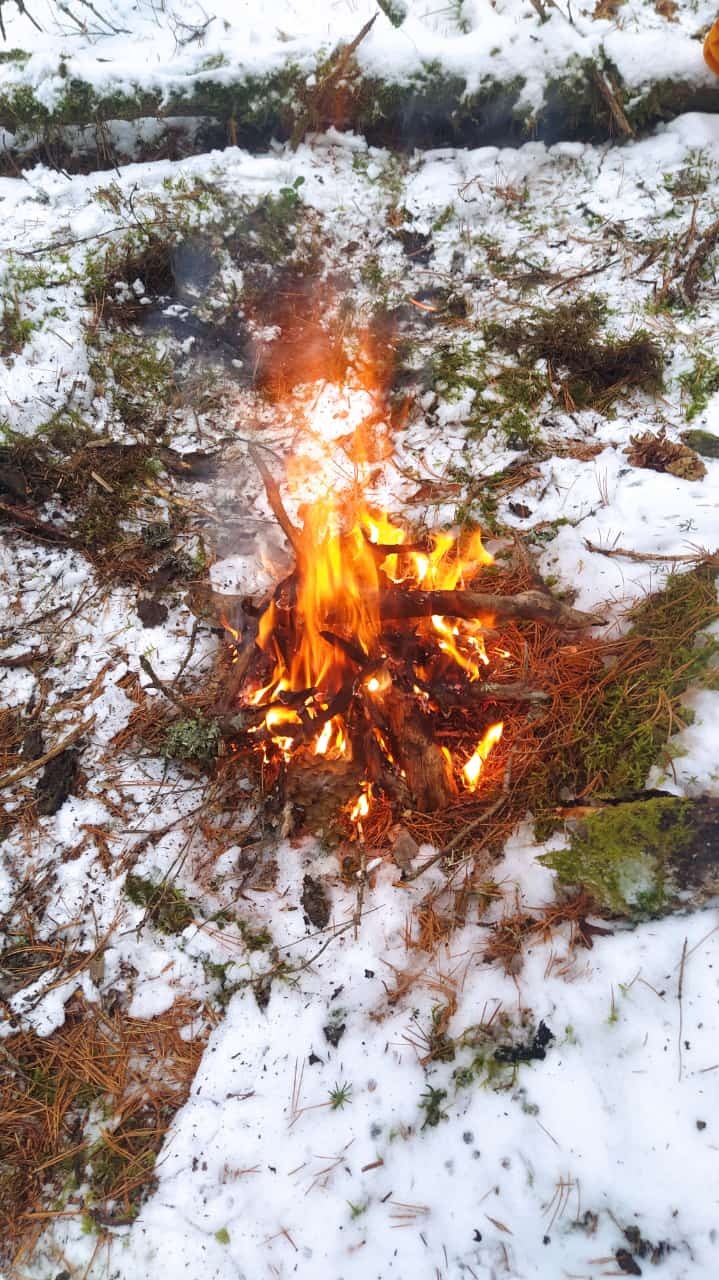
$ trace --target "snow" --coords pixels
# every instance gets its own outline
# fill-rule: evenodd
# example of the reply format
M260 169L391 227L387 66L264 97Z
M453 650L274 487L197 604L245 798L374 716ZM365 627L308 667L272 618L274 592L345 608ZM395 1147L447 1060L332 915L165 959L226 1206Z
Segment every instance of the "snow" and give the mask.
M100 10L103 21L85 24L85 40L65 15L44 4L40 32L18 11L4 15L9 44L31 52L25 67L4 67L7 84L31 83L42 106L54 109L73 77L84 79L100 91L129 93L158 90L166 97L179 89L191 89L195 77L228 84L243 73L261 75L289 64L305 70L311 84L318 56L331 51L338 42L353 40L370 17L377 21L356 52L363 71L402 83L429 64L439 64L447 74L464 77L470 94L485 80L504 82L524 78L520 104L534 110L541 106L547 84L575 61L604 58L616 67L630 88L672 78L709 86L715 81L701 59L699 35L716 17L711 0L679 6L671 23L647 0L627 0L614 20L592 20L593 6L547 5L544 22L528 0L463 0L438 6L426 0L408 0L406 20L396 28L372 0L336 0L330 5L318 5L311 0L268 0L260 12L255 4L218 0L210 14L194 0L169 3L160 10L150 3L132 4L130 0L109 0Z
M671 1246L651 1272L660 1280L717 1275L715 1062L719 1020L719 937L715 908L596 935L591 951L571 948L568 926L533 938L516 973L481 961L487 929L511 909L536 910L554 899L554 876L537 858L565 838L535 843L529 817L488 872L499 893L487 916L462 926L432 956L407 944L407 921L439 873L405 884L388 856L370 867L361 922L355 927L357 884L343 880L337 858L312 839L266 843L279 871L270 888L243 887L241 862L249 844L233 827L216 856L195 822L207 781L121 738L134 709L128 678L147 683L140 659L149 656L160 679L172 683L186 660L195 617L178 597L161 626L141 626L133 587L109 585L79 552L9 535L0 546L0 604L5 624L3 657L53 651L41 683L31 666L0 666L0 699L20 715L42 693L50 745L82 723L85 789L28 833L13 829L0 849L0 911L9 917L26 879L49 886L40 935L60 932L89 953L104 940L103 973L58 983L55 969L10 999L0 1033L10 1037L19 1025L51 1035L78 985L93 1003L113 992L137 1019L163 1015L180 995L215 1001L219 965L233 994L220 1010L187 1102L176 1116L158 1160L158 1183L132 1226L108 1230L100 1253L78 1217L58 1218L23 1267L28 1280L43 1280L58 1246L73 1275L137 1280L165 1269L191 1280L257 1280L266 1276L367 1280L615 1275L626 1227ZM598 269L577 287L606 293L617 333L645 325L667 351L666 386L658 398L637 393L607 415L544 405L543 438L601 445L595 457L543 455L498 507L502 520L523 530L554 523L540 567L577 591L577 608L605 610L609 627L620 627L623 608L663 582L673 557L718 548L717 460L697 482L632 467L625 452L632 436L665 426L672 440L686 427L686 395L679 380L701 349L714 350L719 292L710 277L692 314L671 319L650 307L662 265L639 268L647 242L687 230L694 202L673 197L670 183L700 150L710 178L697 213L704 227L715 217L719 118L693 113L619 149L578 143L419 153L398 165L389 154L334 130L299 147L254 157L235 148L179 161L128 165L111 177L121 195L160 197L166 180L204 178L229 197L257 198L303 178L302 200L324 217L334 265L344 265L353 241L380 262L389 303L409 305L422 287L449 280L469 301L467 340L476 356L484 320L521 313L525 296L514 275L528 262L562 278ZM367 388L312 384L299 390L289 418L238 383L224 383L221 408L178 420L175 447L222 449L219 477L179 488L190 512L184 550L206 535L216 593L264 595L288 560L247 451L245 435L297 465L290 507L353 479L341 440L376 404ZM553 9L546 24L521 0L466 0L467 32L425 0L408 0L409 17L396 29L381 14L359 55L365 69L403 78L432 56L473 84L491 68L502 79L526 71L525 98L537 107L549 75L570 57L603 50L631 84L671 74L708 83L695 33L716 15L710 3L682 6L670 40L653 6L629 0L611 22ZM1 297L14 266L61 244L74 278L30 293L34 331L21 351L0 361L0 420L29 438L61 408L75 408L99 437L124 438L122 425L90 377L82 274L89 238L113 240L122 221L96 194L109 175L71 176L41 166L0 182ZM320 46L353 36L375 8L366 0L324 6L287 0L215 6L203 43L183 44L152 6L115 2L106 12L122 32L82 42L53 27L46 9L23 74L50 106L63 88L56 59L97 85L176 84L218 53L227 55L217 77L271 68L290 58L310 67ZM420 525L453 521L457 500L443 490L436 503L414 495L425 485L479 484L517 459L498 432L467 438L473 391L455 397L425 390L419 414L372 468L371 496ZM683 795L719 795L715 744L718 691L704 688L686 698L697 717L672 740L680 751L668 776L655 768L646 783ZM456 1083L502 1014L513 1044L543 1020L554 1036L545 1056L491 1082ZM178 936L159 933L124 892L127 868L146 878L175 877L199 914ZM452 204L451 223L433 233L437 255L427 268L410 263L383 233L393 173L419 229L429 230ZM308 873L326 880L332 897L332 926L318 935L303 919L302 883ZM467 1040L453 1062L422 1062L435 1009L450 1004L449 1036ZM187 676L199 683L211 669L218 639L201 623ZM272 949L250 950L235 923L221 929L211 918L223 909L272 934ZM27 20L3 7L10 45L26 40ZM719 435L718 393L692 423ZM239 779L236 819L250 824L255 800ZM272 973L270 1004L260 1010L250 981ZM3 792L9 812L32 792L33 778ZM188 4L163 11L184 22L204 21L204 10ZM428 1123L430 1089L446 1090L437 1124ZM516 265L493 275L490 240ZM426 347L454 330L431 318ZM627 549L656 558L636 561L589 548ZM534 296L548 306L559 297L548 278ZM356 285L358 307L370 309L372 290ZM108 839L110 858L99 857L98 830ZM530 507L531 516L513 515L509 501ZM324 1028L346 1027L333 1047ZM257 349L273 333L257 328Z

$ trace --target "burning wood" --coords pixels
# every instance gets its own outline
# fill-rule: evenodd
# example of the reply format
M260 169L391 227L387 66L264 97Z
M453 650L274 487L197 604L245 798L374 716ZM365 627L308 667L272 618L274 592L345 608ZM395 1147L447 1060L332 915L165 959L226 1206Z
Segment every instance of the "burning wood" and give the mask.
M293 779L285 793L298 799L326 789L359 832L380 793L396 805L429 813L445 808L481 787L486 761L503 736L492 703L538 704L547 695L529 687L498 642L496 624L526 622L573 630L602 622L596 616L579 612L539 588L508 596L475 589L484 570L493 563L478 532L459 539L440 531L414 541L395 522L355 501L344 508L327 496L303 508L303 528L296 527L285 509L278 486L256 451L252 450L272 510L296 555L295 568L260 609L237 653L236 672L230 676L231 698L242 717L245 748L258 751L275 775Z

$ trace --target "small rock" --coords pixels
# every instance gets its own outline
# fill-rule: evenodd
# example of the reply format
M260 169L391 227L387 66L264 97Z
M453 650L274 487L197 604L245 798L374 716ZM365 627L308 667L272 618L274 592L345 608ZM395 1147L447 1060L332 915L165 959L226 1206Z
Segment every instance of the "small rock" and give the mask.
M413 862L419 851L419 846L410 833L403 827L398 827L391 853L394 861L402 870L408 870L412 867Z

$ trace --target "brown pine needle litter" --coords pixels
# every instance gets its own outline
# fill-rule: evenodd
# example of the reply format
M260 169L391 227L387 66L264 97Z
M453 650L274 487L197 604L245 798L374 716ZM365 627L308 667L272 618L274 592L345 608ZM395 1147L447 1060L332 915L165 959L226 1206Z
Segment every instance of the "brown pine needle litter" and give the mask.
M98 1226L122 1225L131 1221L154 1184L154 1164L170 1122L186 1099L205 1044L209 1026L201 1011L187 1000L178 1000L166 1014L152 1020L135 1019L120 1011L106 1012L77 995L67 1005L64 1025L45 1039L32 1030L20 1032L0 1043L0 1261L17 1263L28 1256L48 1220L55 1216L84 1215Z
M518 822L531 813L540 839L561 823L564 804L598 797L629 798L642 791L652 764L671 764L670 738L692 718L682 707L682 699L690 685L714 683L718 676L716 639L703 633L719 616L715 566L704 564L669 576L663 589L644 598L627 613L625 633L618 638L573 637L528 622L503 624L499 644L506 654L507 680L520 677L548 695L547 701L533 706L503 704L504 735L486 762L481 789L436 814L403 814L403 821L418 842L427 841L442 849L484 812L488 816L452 849L451 860L484 850L497 853ZM498 583L497 590L512 592L524 586L517 574ZM461 736L463 711L454 711L451 726ZM473 708L466 708L467 724L472 722Z

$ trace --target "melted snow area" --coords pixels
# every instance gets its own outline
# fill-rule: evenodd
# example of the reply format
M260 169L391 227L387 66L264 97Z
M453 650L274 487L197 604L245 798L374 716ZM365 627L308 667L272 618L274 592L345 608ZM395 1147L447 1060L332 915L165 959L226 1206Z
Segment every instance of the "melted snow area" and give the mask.
M192 612L179 592L158 626L142 626L136 591L99 578L79 550L44 546L14 530L0 544L1 702L20 711L42 696L49 746L82 725L82 783L55 814L11 831L0 847L0 914L9 920L26 894L40 900L38 936L64 935L88 952L106 937L103 963L57 987L54 970L5 1001L2 1034L32 1025L44 1036L63 1023L65 1003L79 986L89 1001L121 999L134 1017L155 1017L183 993L218 1010L188 1101L177 1114L158 1159L156 1187L132 1225L86 1235L79 1216L57 1219L19 1273L34 1280L63 1275L140 1280L165 1274L192 1280L465 1280L617 1276L627 1227L669 1249L639 1265L658 1280L716 1276L719 1271L717 1224L719 937L714 909L597 935L592 950L570 950L568 925L532 942L515 974L480 960L486 926L516 904L535 908L553 899L553 874L535 858L564 839L537 846L529 817L490 872L502 891L481 924L468 923L432 955L407 948L406 922L436 873L402 885L396 863L383 858L370 874L356 929L357 888L342 881L336 855L309 839L266 845L276 871L263 889L243 887L242 824L234 813L233 839L210 863L197 813L212 802L211 783L131 742L115 743L134 709L127 680L147 655L161 680L199 684L214 660L219 637ZM671 557L719 546L718 461L708 457L703 481L632 467L624 451L632 436L664 426L673 441L688 424L681 375L716 348L719 292L708 278L692 312L647 309L662 278L650 245L718 216L719 118L694 115L621 147L572 144L426 153L402 160L338 133L256 158L232 148L180 162L137 163L112 174L69 177L42 167L0 181L0 273L60 254L66 274L30 295L33 334L19 352L0 363L0 420L27 437L69 405L105 439L126 439L103 388L93 382L81 272L88 247L116 234L121 219L96 192L110 182L137 201L201 177L231 198L277 192L302 178L302 200L320 216L331 265L373 256L376 280L355 278L356 304L369 310L376 288L396 306L447 282L466 300L470 349L487 318L521 315L525 272L538 269L532 303L552 306L559 279L606 295L615 333L646 327L666 353L664 391L654 399L636 391L609 415L563 409L549 396L540 411L543 438L603 445L590 460L545 451L498 506L500 520L526 531L543 521L552 532L538 558L542 571L576 593L577 608L608 610L612 627L627 604L663 582ZM179 451L219 449L223 464L215 480L157 480L152 519L162 519L164 483L187 503L186 552L197 556L202 534L216 591L264 591L288 558L246 447L259 437L282 463L299 456L309 463L289 507L347 478L341 436L360 407L319 383L299 391L292 418L254 394L246 364L224 378L221 408L177 414L171 443ZM371 498L414 522L451 523L459 498L443 482L472 486L518 458L499 431L467 439L471 390L423 392L422 412L392 438L393 451L373 472ZM227 6L230 32L222 32L221 10L209 29L205 54L244 43L268 64L285 41L313 49L333 16L332 36L353 35L374 9L367 0L332 6L270 2ZM510 48L518 4L468 4L470 34L453 31L450 4L438 15L416 0L406 29L378 23L362 54L370 67L436 50L470 66L476 41ZM554 1036L545 1056L485 1084L470 1076L471 1050L423 1065L432 1013L456 997L449 1036L506 1015L516 1038L543 1021ZM649 781L679 794L718 794L715 735L719 694L706 690L689 698L698 718L678 735L673 773ZM198 919L179 935L159 933L124 893L128 868L138 875L171 878L198 907ZM432 232L435 256L420 266L383 232L391 203L406 207L418 232ZM328 884L333 907L329 929L317 932L303 917L302 886L308 872ZM222 930L205 922L223 907L272 935L272 949L250 949L234 922ZM677 57L698 56L689 32L714 15L712 5L685 5L677 29ZM558 59L581 37L554 11L541 39ZM244 982L283 962L265 1009ZM698 204L674 189L688 166L709 177ZM689 424L719 436L719 393ZM128 68L141 61L146 8L136 25L137 48L118 35ZM54 655L39 684L29 664L10 662L34 650ZM2 794L9 810L33 793L33 774ZM257 800L240 782L239 816L252 826ZM429 317L423 339L430 347L453 328ZM629 59L636 0L628 0L622 56ZM641 561L608 557L586 545L647 553ZM32 67L37 84L50 47L39 37ZM507 270L492 272L487 247L498 246ZM663 37L657 58L674 57L674 44ZM181 354L177 338L162 337L174 359Z

